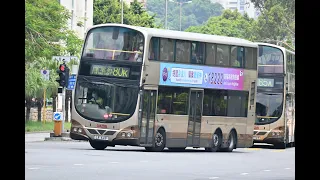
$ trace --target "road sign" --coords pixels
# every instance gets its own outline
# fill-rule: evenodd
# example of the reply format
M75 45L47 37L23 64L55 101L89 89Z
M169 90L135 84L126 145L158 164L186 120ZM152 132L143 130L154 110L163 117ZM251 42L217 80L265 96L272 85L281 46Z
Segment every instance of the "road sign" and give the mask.
M77 75L73 74L71 75L70 75L68 83L68 87L66 88L69 90L73 90L75 85L76 80L76 76Z
M52 59L53 60L61 62L65 61L66 62L70 62L70 60L74 60L79 61L78 57L76 56L53 56Z
M54 112L53 115L53 120L58 121L62 121L63 119L63 113L61 112Z
M49 76L50 72L49 70L41 70L40 72L42 76L45 80L49 80Z

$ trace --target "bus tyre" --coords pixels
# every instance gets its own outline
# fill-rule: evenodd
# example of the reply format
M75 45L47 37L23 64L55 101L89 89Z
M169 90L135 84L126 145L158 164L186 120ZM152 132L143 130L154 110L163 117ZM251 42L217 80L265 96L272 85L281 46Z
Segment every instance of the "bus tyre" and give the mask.
M231 131L229 135L228 142L227 140L228 147L226 148L220 148L220 150L218 151L225 152L232 152L236 145L236 136L234 132L235 131Z
M205 151L210 152L217 152L220 148L222 141L222 136L220 132L218 131L217 131L213 134L212 139L212 144L211 146L213 147L205 148Z
M89 140L89 142L92 148L96 149L97 150L104 150L107 146L107 144L103 142L91 140Z
M162 152L165 147L166 142L166 138L165 131L163 129L159 129L156 134L155 137L155 143L154 147L147 147L145 148L147 151L158 152Z

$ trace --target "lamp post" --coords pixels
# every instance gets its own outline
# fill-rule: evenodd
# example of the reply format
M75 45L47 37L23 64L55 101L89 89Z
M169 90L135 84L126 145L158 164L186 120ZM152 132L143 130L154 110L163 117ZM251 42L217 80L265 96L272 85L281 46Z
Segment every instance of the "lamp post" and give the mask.
M165 0L165 29L168 29L167 22L167 18L168 4L168 0Z
M123 24L123 7L124 3L123 5L123 0L121 0L121 24Z
M182 24L181 26L182 16L182 5L184 4L188 4L193 2L190 0L191 1L182 2L182 0L179 1L181 2L175 2L172 0L168 0L171 2L172 2L176 3L180 5L180 9L179 22L179 28L181 32ZM166 25L166 30L167 28L167 0L166 1L166 21L165 19Z

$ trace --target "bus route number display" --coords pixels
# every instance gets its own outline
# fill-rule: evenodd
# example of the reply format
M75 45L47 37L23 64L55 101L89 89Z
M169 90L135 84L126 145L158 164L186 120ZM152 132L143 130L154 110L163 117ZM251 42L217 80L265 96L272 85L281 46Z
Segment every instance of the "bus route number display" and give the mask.
M93 75L107 76L111 77L115 77L128 78L130 74L130 70L129 68L119 67L110 66L104 65L106 66L100 65L92 65L90 74Z

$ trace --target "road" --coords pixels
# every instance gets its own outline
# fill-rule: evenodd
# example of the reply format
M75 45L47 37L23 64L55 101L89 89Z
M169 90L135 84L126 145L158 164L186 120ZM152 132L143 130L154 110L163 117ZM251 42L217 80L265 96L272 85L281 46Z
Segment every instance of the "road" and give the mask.
M257 148L240 148L230 153L213 153L205 152L201 149L198 150L188 149L184 152L171 152L167 151L159 153L149 152L145 152L143 148L137 147L124 147L122 146L110 147L103 151L93 150L88 142L56 142L47 141L43 142L27 142L25 151L25 174L26 180L100 180L104 179L121 180L204 180L212 179L231 180L295 180L295 148L289 148L285 150L271 149L267 147Z

